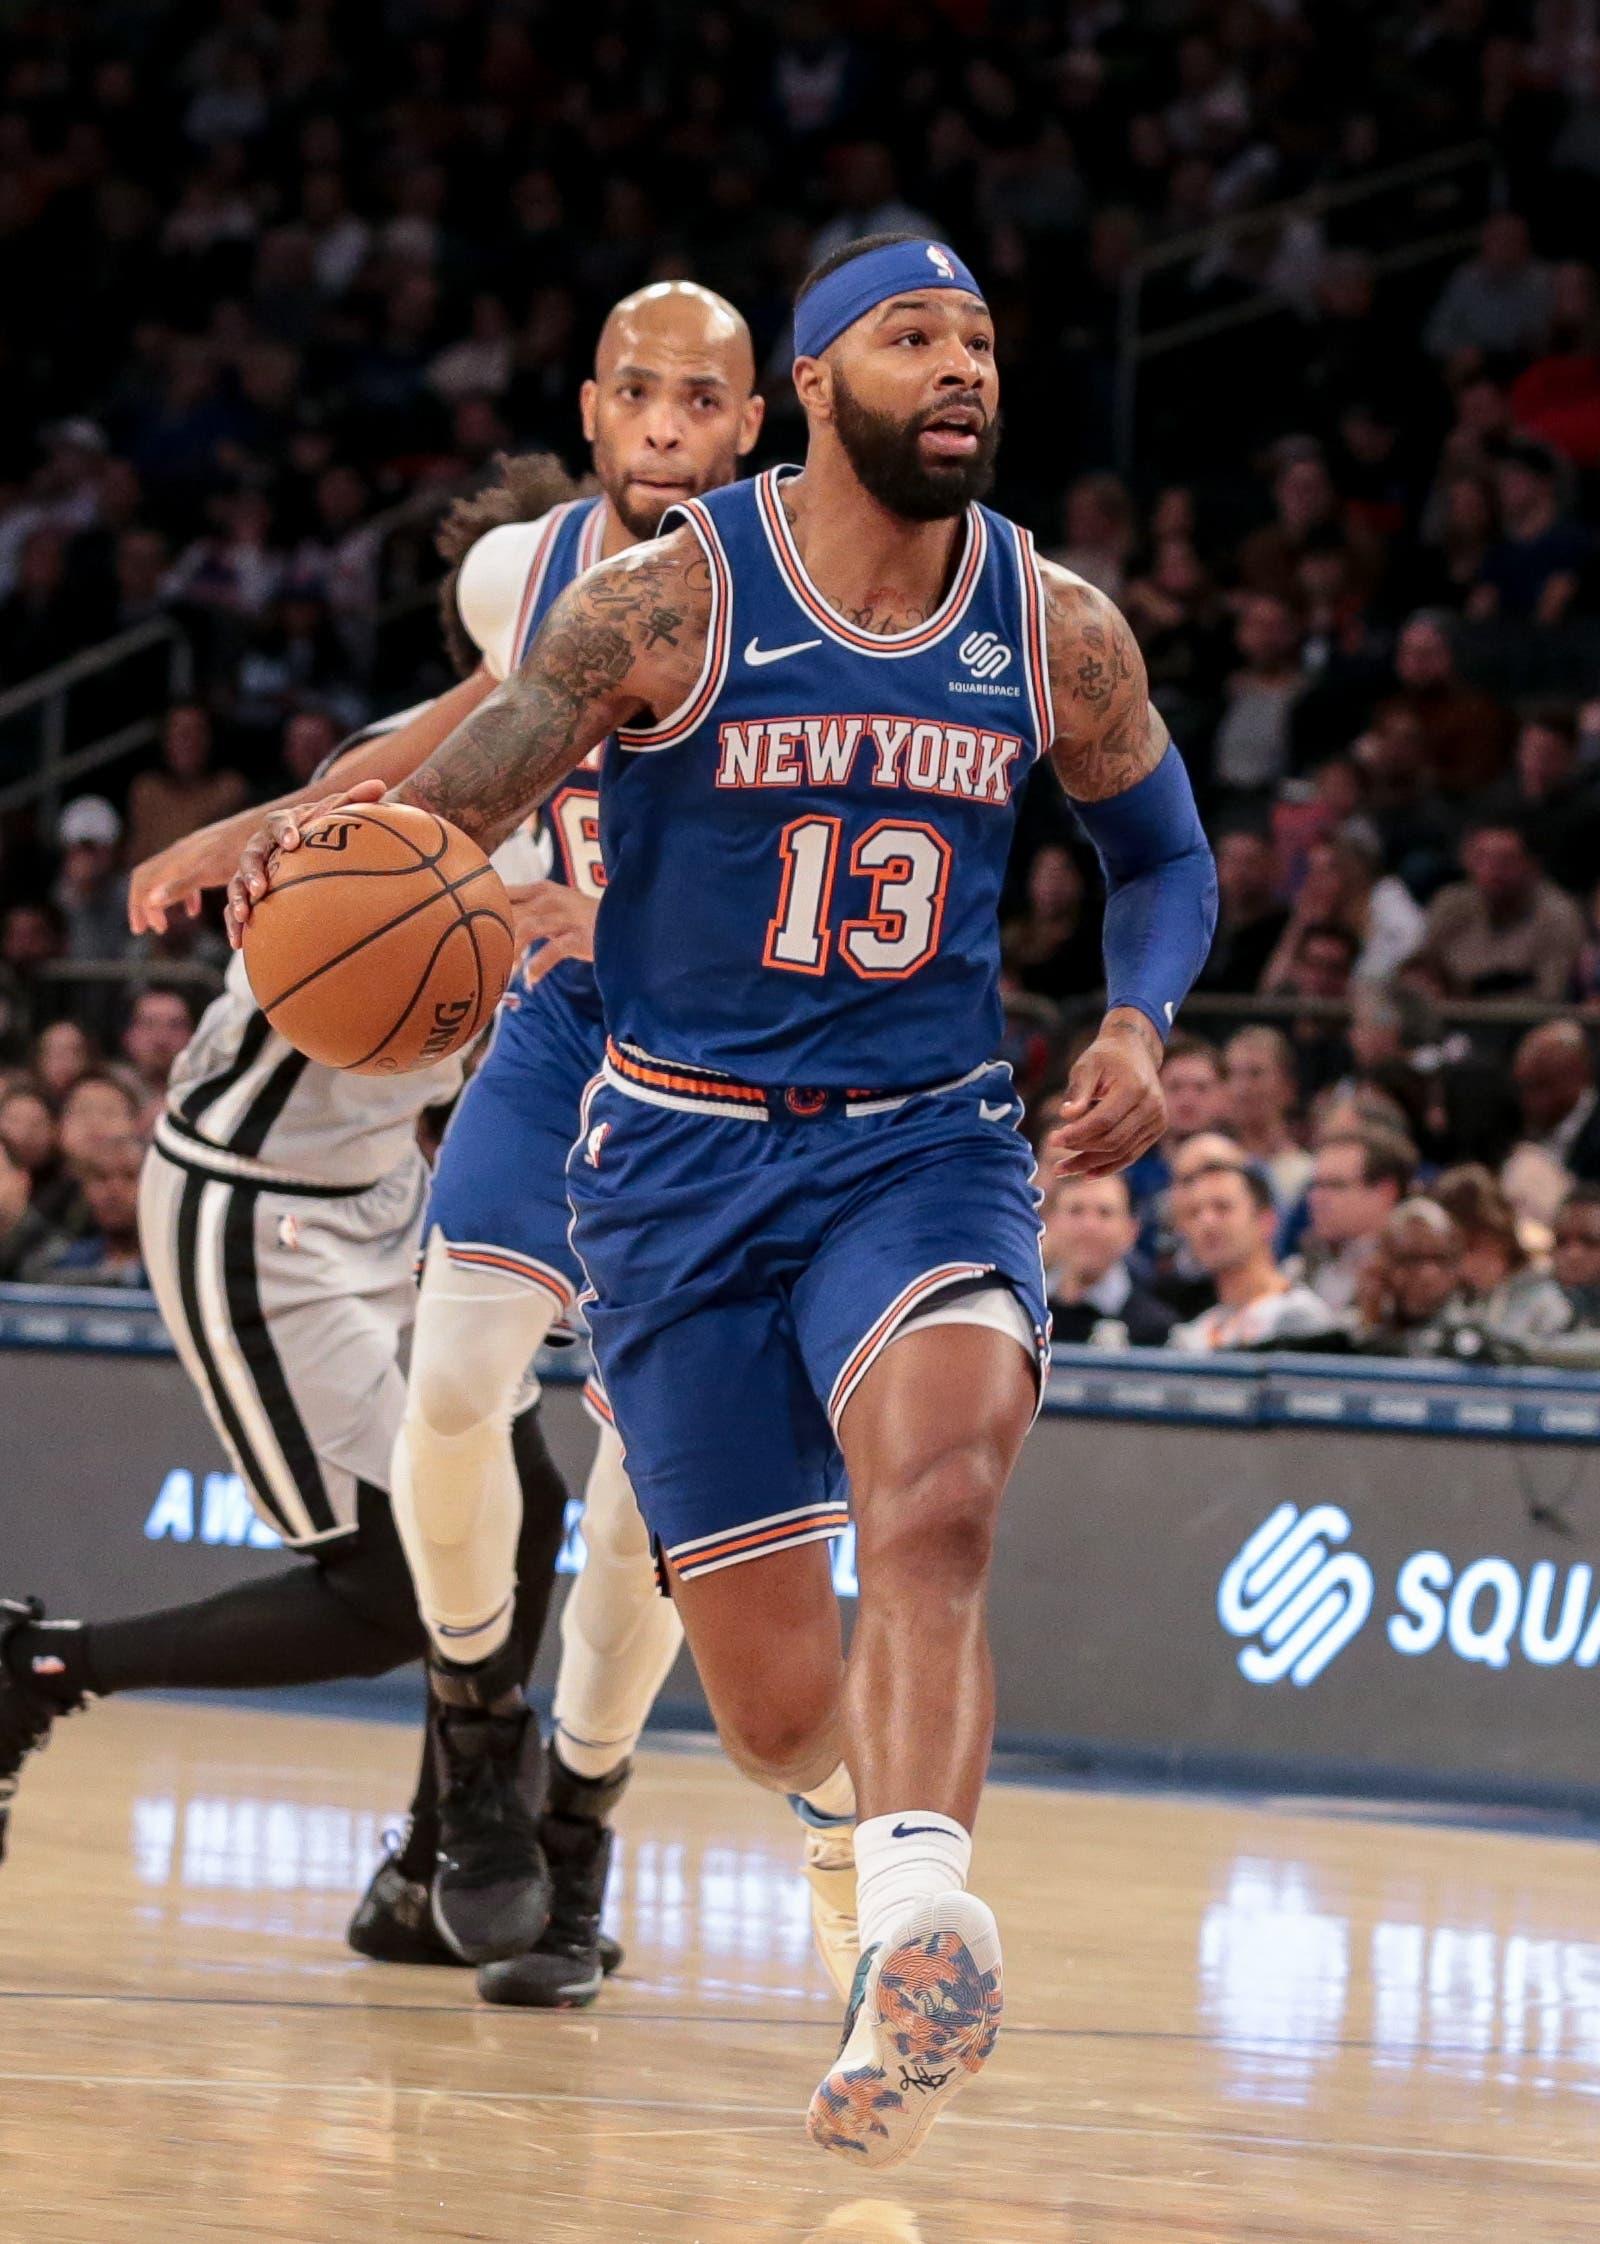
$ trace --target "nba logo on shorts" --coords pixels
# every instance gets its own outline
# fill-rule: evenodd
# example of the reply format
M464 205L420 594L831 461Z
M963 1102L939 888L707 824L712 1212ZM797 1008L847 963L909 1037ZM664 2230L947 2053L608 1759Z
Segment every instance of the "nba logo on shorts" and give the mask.
M611 1128L611 1123L603 1122L592 1127L587 1134L585 1157L587 1164L597 1169L600 1165L601 1150Z
M956 277L954 266L948 254L943 248L936 245L928 245L926 256L944 278L953 282Z

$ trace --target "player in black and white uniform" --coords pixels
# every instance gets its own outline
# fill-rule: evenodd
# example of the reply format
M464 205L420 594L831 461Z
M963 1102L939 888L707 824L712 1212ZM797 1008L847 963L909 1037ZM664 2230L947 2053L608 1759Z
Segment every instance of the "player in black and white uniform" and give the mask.
M100 1695L141 1688L249 1688L382 1673L420 1657L427 1644L389 1502L390 1457L406 1401L401 1352L416 1313L415 1271L430 1172L416 1140L420 1115L457 1097L466 1071L459 1057L401 1077L354 1077L307 1061L269 1027L237 959L176 1066L140 1184L143 1257L174 1344L260 1515L302 1560L275 1577L162 1613L95 1624L47 1621L34 1604L0 1604L0 1851L22 1757L47 1738L53 1719ZM426 1896L439 1840L435 1771L426 1751L404 1846L381 1866L350 1928L353 1946L388 1961L456 1961L434 1925ZM568 1494L543 1442L530 1379L511 1437L522 1496L515 1637L526 1673L540 1641ZM351 737L312 786L377 770L391 781L422 759L491 685L453 613L461 550L445 592L447 632L466 683ZM239 840L231 820L179 844L134 876L135 915L151 922L231 871ZM458 510L441 538L448 554L485 530L543 514L572 490L556 463L539 457L504 462L501 486ZM511 888L539 881L548 868L547 844L525 828L494 859Z

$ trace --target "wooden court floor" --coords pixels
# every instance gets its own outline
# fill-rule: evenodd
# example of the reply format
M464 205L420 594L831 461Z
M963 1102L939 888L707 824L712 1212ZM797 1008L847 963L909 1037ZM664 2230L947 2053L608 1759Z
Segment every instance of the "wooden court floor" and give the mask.
M1592 2239L1600 2225L1600 1854L1578 1840L1175 1797L998 1788L980 1833L978 1880L1007 1931L1008 2018L997 2059L911 2165L874 2182L813 2152L799 2130L806 2095L834 2046L836 2009L811 1958L787 1811L741 1784L708 1752L650 1753L628 1804L612 1921L630 1951L624 1973L593 2012L545 2017L476 2006L468 1974L364 1966L340 1947L342 1922L404 1787L410 1736L389 1726L119 1701L68 1725L27 1773L0 1891L0 2244L120 2244L291 2239L306 2244L1126 2244L1344 2244L1347 2239Z

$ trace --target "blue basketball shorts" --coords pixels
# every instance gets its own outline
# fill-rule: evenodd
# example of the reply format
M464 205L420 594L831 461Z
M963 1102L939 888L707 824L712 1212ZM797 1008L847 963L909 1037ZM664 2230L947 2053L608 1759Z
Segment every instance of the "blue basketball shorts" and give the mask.
M764 1093L611 1049L567 1165L574 1242L592 1289L584 1302L596 1358L642 1511L672 1574L687 1578L841 1532L849 1514L837 1429L845 1406L884 1348L911 1318L951 1291L1004 1282L1021 1301L1044 1375L1049 1341L1033 1161L1008 1067L985 1068L959 1084L895 1099L853 1094Z
M546 984L539 984L500 1016L489 1053L464 1092L442 1141L425 1220L424 1238L441 1233L451 1262L459 1267L497 1272L550 1292L559 1310L552 1338L573 1338L571 1315L582 1284L582 1271L568 1238L571 1217L566 1188L566 1159L578 1132L583 1093L603 1063L604 1028Z

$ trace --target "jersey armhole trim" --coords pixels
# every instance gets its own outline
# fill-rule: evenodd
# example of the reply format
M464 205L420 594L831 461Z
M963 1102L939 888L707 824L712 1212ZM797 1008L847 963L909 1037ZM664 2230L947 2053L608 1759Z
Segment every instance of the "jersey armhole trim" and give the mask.
M1012 524L1016 544L1022 602L1025 672L1040 761L1048 756L1055 737L1053 702L1050 688L1042 580L1032 534L1022 526Z
M711 586L705 656L697 679L687 698L662 721L653 727L619 728L614 736L620 747L631 752L654 752L678 744L700 725L722 691L729 663L732 613L731 577L721 543L711 519L696 501L683 501L663 521L663 532L675 516L694 533L709 562Z
M529 619L540 595L551 563L560 527L576 509L590 502L575 500L563 502L550 509L537 526L542 535L528 570L509 643L509 658L505 677L518 667L526 650Z

